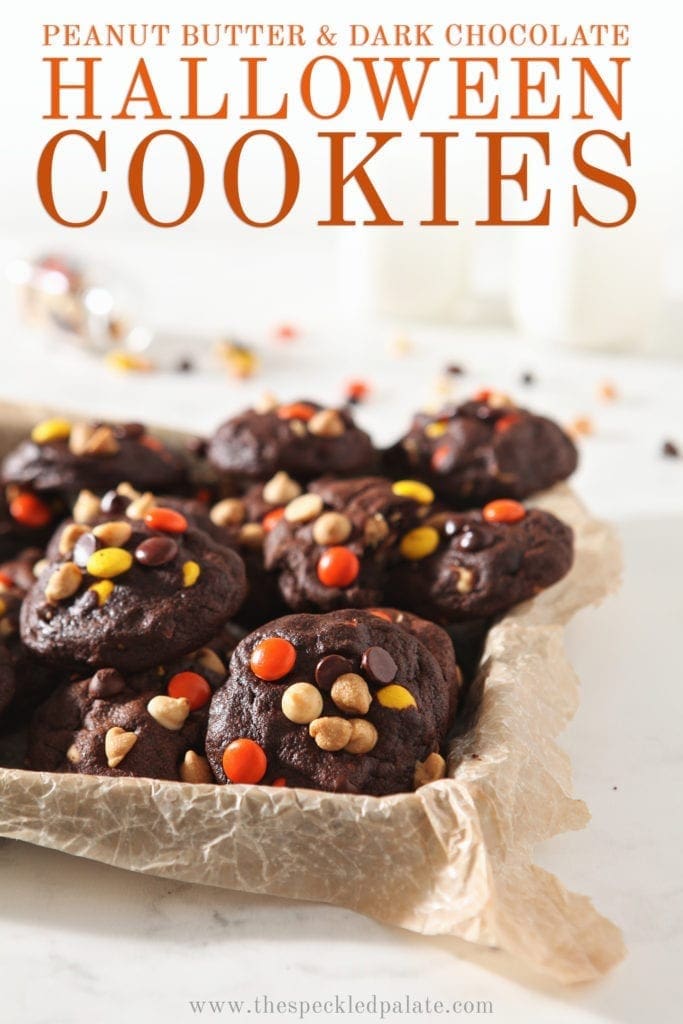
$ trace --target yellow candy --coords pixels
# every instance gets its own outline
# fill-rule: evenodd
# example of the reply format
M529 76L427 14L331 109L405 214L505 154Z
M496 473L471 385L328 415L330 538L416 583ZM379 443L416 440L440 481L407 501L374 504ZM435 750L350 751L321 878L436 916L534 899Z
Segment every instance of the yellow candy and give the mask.
M412 560L420 560L432 554L439 545L440 539L438 531L432 527L427 526L416 528L404 535L400 543L400 552L406 558Z
M121 350L112 350L105 358L105 362L108 368L117 372L148 372L154 369L154 364L149 360L139 355Z
M34 443L42 445L55 441L68 439L71 432L71 425L67 420L60 418L51 418L38 423L32 430L31 437Z
M87 571L90 575L107 579L117 576L128 571L133 563L133 556L127 551L121 548L109 547L95 551L89 558L87 564Z
M4 616L7 610L7 606L5 601L2 599L0 599L0 617Z
M412 707L417 707L416 702L412 694L403 686L396 684L390 684L379 689L376 693L376 698L380 704L384 707L397 710L402 710Z
M108 579L102 579L88 588L97 595L98 601L98 606L103 606L109 599L114 589L114 584Z
M195 561L187 561L182 565L183 581L183 586L188 587L193 586L199 578L201 571L200 566Z
M438 438L444 435L446 431L446 424L442 421L437 421L430 423L426 426L424 431L425 435L432 439Z
M434 491L426 484L413 480L402 480L393 484L392 490L394 494L411 498L421 504L427 505L433 503L435 499Z

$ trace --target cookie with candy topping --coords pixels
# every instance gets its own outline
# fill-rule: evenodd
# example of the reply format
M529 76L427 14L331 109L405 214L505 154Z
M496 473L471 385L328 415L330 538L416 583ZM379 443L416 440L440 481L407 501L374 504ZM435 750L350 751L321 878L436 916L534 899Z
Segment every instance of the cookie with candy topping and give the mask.
M463 508L477 507L497 498L508 497L522 499L569 477L577 467L577 450L568 435L552 420L515 406L507 396L491 391L482 391L472 400L453 408L446 408L434 415L417 413L407 434L385 454L385 463L392 476L415 476L429 484L438 496L453 507Z
M68 667L108 665L123 672L141 670L201 646L234 616L246 593L245 566L237 553L216 543L177 510L154 504L139 516L134 503L120 519L103 518L100 523L73 523L61 534L58 553L51 556L25 601L21 613L21 636L27 647L50 662Z
M397 556L396 548L401 535L418 525L430 510L434 495L428 487L415 481L392 482L382 477L365 477L344 481L325 479L313 482L307 491L287 504L279 521L267 535L264 544L265 569L277 572L281 594L292 611L314 610L327 611L343 607L365 607L387 603L387 564Z
M280 470L303 482L329 472L341 478L372 472L377 459L377 454L369 435L357 426L348 410L327 408L310 401L297 401L289 404L272 404L267 408L249 409L229 419L219 427L209 442L207 458L216 471L231 478L255 481L267 481Z
M211 701L205 751L218 782L245 782L304 787L341 793L387 794L413 790L414 785L444 776L446 766L440 752L447 732L458 678L446 679L441 664L415 632L368 611L344 610L321 615L299 614L276 619L247 636L234 651L228 679Z
M570 570L573 559L573 531L548 511L525 507L512 499L499 499L484 506L483 510L464 513L446 512L436 513L419 528L403 536L398 544L402 559L390 569L390 588L394 602L423 616L443 622L478 620L500 614L560 580Z
M189 459L146 431L142 424L134 423L113 424L98 422L72 421L54 417L37 424L30 435L3 459L1 473L3 480L29 489L39 495L46 493L69 497L86 488L100 494L114 488L124 479L140 490L173 491L187 487L189 482Z
M121 673L112 668L102 668L87 678L62 686L38 710L31 725L27 759L29 767L35 770L204 782L212 782L213 778L204 755L204 737L211 695L225 679L225 663L210 646L165 666L158 666L141 673ZM226 646L224 636L217 641L218 648Z

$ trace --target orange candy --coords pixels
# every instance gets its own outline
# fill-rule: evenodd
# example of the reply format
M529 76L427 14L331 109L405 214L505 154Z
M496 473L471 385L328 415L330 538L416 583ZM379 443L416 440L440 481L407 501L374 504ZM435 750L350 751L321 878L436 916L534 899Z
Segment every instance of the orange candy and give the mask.
M499 499L491 502L484 506L482 513L483 517L487 522L494 523L513 523L519 521L525 517L526 511L523 505L517 501L510 499Z
M382 619L390 623L393 621L391 615L387 612L382 609L374 608L367 609L374 617Z
M334 546L327 549L321 556L317 565L317 574L320 582L329 587L347 587L356 580L360 570L360 564L358 558L348 547L340 546Z
M436 472L442 472L447 468L452 457L452 451L449 444L442 444L436 448L432 454L430 462L432 469Z
M283 517L285 511L284 507L279 507L272 510L265 515L262 520L262 524L263 530L267 533L271 531Z
M285 788L287 785L286 779L283 777L278 777L272 781L271 785L275 787Z
M511 427L522 419L521 415L518 413L510 413L496 420L494 427L494 431L499 433L507 431Z
M163 443L158 439L150 435L144 434L138 439L138 443L145 447L149 450L157 452L161 452L165 449Z
M186 698L189 702L191 711L199 709L208 703L212 693L211 688L205 678L197 673L189 671L185 671L176 674L170 680L167 687L167 694L173 698Z
M283 638L275 636L263 639L255 646L250 659L250 666L253 673L260 679L267 681L274 681L282 678L288 674L294 666L296 659L296 650L290 642Z
M6 588L10 588L14 586L14 582L11 576L4 572L0 572L0 584Z
M488 388L484 388L476 392L473 396L473 401L483 402L487 402L491 396L492 390Z
M278 417L285 420L296 419L308 422L313 416L316 410L308 404L303 402L298 402L287 405L283 405L278 408L277 413Z
M225 773L230 782L255 784L261 781L267 771L267 758L261 746L253 740L246 738L240 738L231 742L226 748L223 754L222 763Z
M25 492L16 496L9 505L9 510L12 518L20 524L32 528L38 528L46 526L51 520L52 514L48 506L33 494Z
M151 529L171 533L182 533L186 531L188 527L187 519L180 513L172 509L160 507L152 507L144 517L145 524Z
M351 401L358 402L362 401L367 398L371 390L368 383L359 379L348 381L345 391L346 398Z

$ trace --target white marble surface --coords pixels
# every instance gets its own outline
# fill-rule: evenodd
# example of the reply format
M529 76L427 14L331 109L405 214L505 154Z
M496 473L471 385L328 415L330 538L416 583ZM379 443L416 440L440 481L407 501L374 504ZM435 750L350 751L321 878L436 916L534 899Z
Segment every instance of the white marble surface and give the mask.
M568 991L534 977L499 953L471 950L451 941L411 935L333 908L248 896L143 877L6 840L0 841L0 989L4 1021L37 1024L137 1021L181 1022L196 1019L189 1000L246 1000L243 1013L201 1014L204 1019L253 1020L255 996L303 1001L338 996L492 1001L495 1019L506 1022L678 1021L683 990L680 967L683 927L680 874L682 777L680 660L675 651L682 614L680 575L683 460L663 460L657 452L664 436L683 442L683 366L622 359L605 360L523 349L515 341L414 332L416 352L401 360L389 358L384 347L392 332L378 332L374 350L361 338L310 338L287 350L264 346L265 368L260 379L238 388L215 374L116 378L78 354L42 348L18 326L0 345L0 397L52 402L203 430L268 385L286 396L309 392L335 398L346 376L360 374L373 379L377 393L360 416L388 441L397 433L409 409L429 395L434 376L446 360L460 362L471 371L458 386L464 390L484 384L513 388L522 370L534 370L539 383L518 396L565 419L583 412L595 417L596 434L585 441L577 487L596 511L618 520L624 541L627 568L623 591L600 609L582 612L569 629L568 644L583 685L582 707L563 739L575 766L576 792L589 803L594 819L586 831L556 838L538 850L539 861L572 887L590 894L599 908L623 927L631 956L601 983ZM615 382L622 397L607 406L595 400L596 384L605 377ZM384 1019L421 1021L433 1018L419 1014ZM267 1019L299 1019L276 1014Z

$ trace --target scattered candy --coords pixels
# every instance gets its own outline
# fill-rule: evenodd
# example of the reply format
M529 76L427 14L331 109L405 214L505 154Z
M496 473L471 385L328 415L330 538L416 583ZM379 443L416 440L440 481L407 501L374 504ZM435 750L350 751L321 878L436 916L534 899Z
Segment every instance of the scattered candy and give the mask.
M9 513L15 521L24 526L31 528L40 528L46 526L52 519L51 509L41 500L29 492L21 492L13 498L9 505Z
M174 559L178 553L178 547L175 541L168 537L151 537L140 543L135 550L134 554L137 561L143 566L158 566L166 564Z
M610 402L615 401L618 397L618 391L615 385L609 381L602 381L598 387L597 391L597 395L600 400L606 402Z
M183 587L186 588L193 586L199 578L201 573L201 568L197 562L191 560L185 562L182 567L183 583Z
M396 663L389 652L378 646L371 646L364 652L361 662L361 670L369 677L371 681L379 685L385 685L393 682L398 671ZM390 622L390 616L386 616Z
M277 413L278 418L285 420L300 420L304 422L311 420L316 411L314 407L306 403L300 402L279 406Z
M150 529L170 533L184 533L188 528L187 518L175 510L156 506L151 508L144 516L144 520L146 524Z
M88 589L95 593L99 607L102 607L110 598L115 588L114 583L108 579L103 579L91 585Z
M527 371L521 374L520 383L525 386L529 386L535 383L536 381L534 374L529 371Z
M204 677L195 672L185 671L176 674L169 681L167 688L167 694L173 698L185 698L189 703L192 712L204 706L209 702L212 693L210 685Z
M455 376L460 376L465 372L462 366L458 364L450 363L445 368L445 372L450 375Z
M416 702L412 694L403 686L396 684L392 684L383 687L376 692L376 697L378 701L383 707L396 710L403 710L412 707L417 707Z
M447 425L445 421L438 420L431 423L427 424L424 431L426 436L433 439L443 436L446 433Z
M93 576L108 579L118 576L128 571L133 563L133 557L131 553L122 548L103 548L94 552L88 559L86 567L89 574Z
M229 341L219 342L216 348L216 353L221 361L226 367L230 375L238 379L246 379L254 375L259 368L259 359L251 348L243 344Z
M568 426L568 432L574 437L591 436L594 432L594 425L591 419L586 416L580 416L573 419Z
M292 324L284 323L275 327L273 331L273 336L277 341L286 342L290 342L297 339L300 335L300 331Z
M181 730L186 721L191 709L190 701L184 697L177 698L163 695L157 695L150 700L147 705L147 710L151 717L162 727L170 731L176 732Z
M109 729L106 734L104 744L108 767L111 768L116 768L125 758L137 741L138 737L136 733L132 732L128 732L116 726Z
M327 549L321 556L317 565L317 577L323 585L329 587L348 587L356 580L360 571L360 563L356 555L349 548L342 546L334 546Z
M519 502L512 499L498 499L488 503L482 510L482 516L487 522L494 523L513 523L519 521L525 517L526 513L525 507Z
M439 532L433 527L425 526L413 529L403 536L399 546L401 554L407 559L417 561L429 556L436 550L440 542Z
M151 372L154 368L154 364L148 359L133 353L118 349L110 352L105 356L105 365L112 371L121 373L134 372Z
M229 781L235 784L244 783L255 784L261 781L267 771L267 759L265 753L259 744L249 738L240 738L231 742L226 748L223 754L222 763L225 774Z
M358 404L367 399L371 391L369 383L361 379L355 379L348 382L345 388L345 395L346 399L349 404Z
M71 423L65 419L57 418L51 418L43 421L37 424L33 429L31 433L31 438L33 442L39 445L43 445L56 441L69 439L71 429Z
M279 508L276 508L267 513L263 518L261 524L264 531L268 533L273 529L284 516L285 512L284 506Z
M315 670L315 681L320 689L329 690L337 678L343 674L352 672L353 668L352 661L339 655L334 654L323 657L318 663Z
M434 491L427 485L415 480L401 480L393 483L392 490L395 495L411 498L420 504L427 505L432 504L435 499Z
M297 724L308 724L321 715L323 708L323 697L319 690L311 684L306 682L298 682L288 687L282 696L281 707L283 713L287 719Z
M269 637L260 641L253 650L250 661L250 668L257 677L265 681L275 681L287 675L293 668L296 661L296 651L293 645L285 639L280 637Z
M670 458L676 458L680 457L680 451L677 445L673 441L667 440L662 443L661 451L663 456Z

